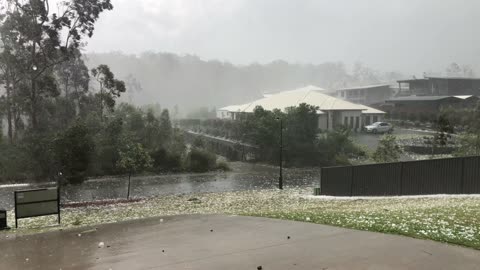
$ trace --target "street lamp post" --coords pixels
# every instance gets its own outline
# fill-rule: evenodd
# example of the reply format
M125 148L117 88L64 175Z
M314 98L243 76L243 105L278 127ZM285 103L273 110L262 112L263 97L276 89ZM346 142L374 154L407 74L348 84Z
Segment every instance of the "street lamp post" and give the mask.
M279 189L283 190L283 177L282 172L283 154L283 123L282 119L278 117L277 120L281 121L280 122L280 142L279 165Z

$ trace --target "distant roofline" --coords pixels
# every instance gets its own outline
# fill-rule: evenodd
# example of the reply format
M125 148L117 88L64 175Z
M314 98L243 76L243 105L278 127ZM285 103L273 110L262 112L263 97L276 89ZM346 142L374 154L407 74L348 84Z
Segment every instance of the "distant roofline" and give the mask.
M424 78L433 79L452 79L469 80L480 80L480 78L478 77L458 77L450 76L452 77L446 76L427 76Z
M414 78L416 79L411 79L397 80L398 83L406 82L419 81L425 81L429 80L426 78Z
M365 89L374 88L383 87L387 86L390 87L390 84L375 84L377 85L373 85L359 86L355 87L341 88L334 91L347 91L354 90Z
M436 101L450 98L457 99L463 99L455 96L447 95L445 96L406 96L390 98L391 99L386 100L386 102L393 101Z
M455 80L479 80L480 82L480 78L478 77L461 77L439 76L426 76L423 78L411 79L397 80L398 83L406 82L419 81L426 81L430 79L436 79Z

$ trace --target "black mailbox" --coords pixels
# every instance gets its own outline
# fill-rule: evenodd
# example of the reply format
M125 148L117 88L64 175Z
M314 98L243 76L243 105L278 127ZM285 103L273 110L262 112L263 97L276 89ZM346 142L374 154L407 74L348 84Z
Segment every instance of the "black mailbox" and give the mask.
M0 230L9 229L9 227L7 225L7 215L6 210L2 209L0 209Z

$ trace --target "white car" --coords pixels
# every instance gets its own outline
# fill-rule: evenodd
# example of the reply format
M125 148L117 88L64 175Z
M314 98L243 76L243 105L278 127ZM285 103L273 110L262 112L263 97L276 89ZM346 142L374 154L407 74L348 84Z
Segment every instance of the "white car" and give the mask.
M390 133L393 131L393 127L390 123L382 122L375 122L375 123L365 126L365 131L368 133L375 133L373 134L380 133Z

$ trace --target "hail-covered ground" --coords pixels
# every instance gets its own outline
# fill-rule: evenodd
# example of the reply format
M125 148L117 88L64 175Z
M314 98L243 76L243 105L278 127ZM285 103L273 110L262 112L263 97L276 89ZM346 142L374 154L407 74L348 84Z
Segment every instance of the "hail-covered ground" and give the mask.
M172 195L126 203L117 203L93 206L69 207L62 209L62 226L45 227L49 224L54 225L56 220L55 216L19 220L20 229L1 232L6 234L17 233L22 234L84 226L88 226L134 219L184 214L229 214L259 216L293 220L338 226L363 230L397 234L457 244L480 249L480 196L433 196L411 197L369 198L347 198L312 196L312 189L290 189L282 191L274 190L250 191ZM10 227L14 225L13 210L8 215Z

